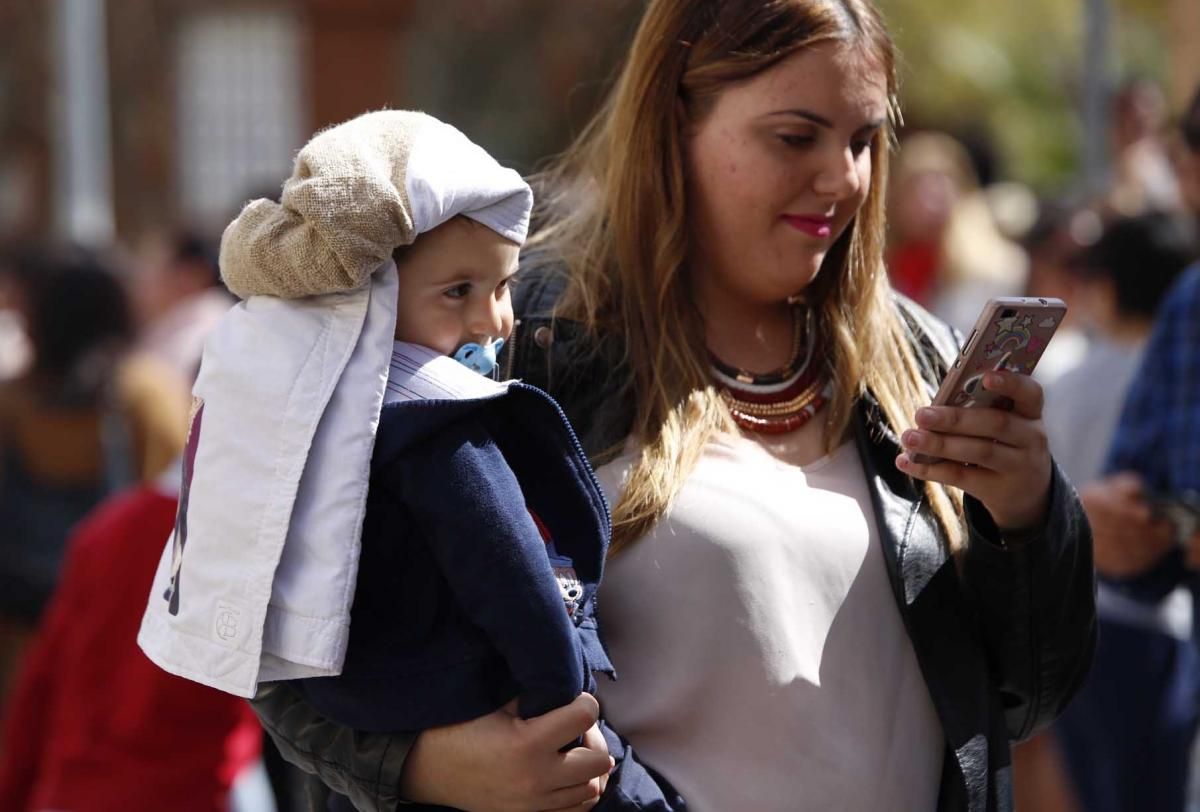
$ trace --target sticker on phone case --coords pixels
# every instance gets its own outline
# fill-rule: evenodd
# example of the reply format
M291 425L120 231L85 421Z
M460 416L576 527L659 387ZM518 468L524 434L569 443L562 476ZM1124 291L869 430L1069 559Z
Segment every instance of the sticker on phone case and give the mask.
M999 319L995 322L998 329L991 343L985 346L985 358L990 359L1009 353L1009 354L1020 351L1027 347L1032 337L1029 327L1032 322L1032 316L1019 317L1015 315L1010 317Z
M1010 362L1013 354L1010 350L1002 356L999 361L986 370L966 380L952 401L950 405L965 408L969 408L980 404L987 394L983 386L983 379L987 372L1004 370L1012 372L1021 372L1020 366Z

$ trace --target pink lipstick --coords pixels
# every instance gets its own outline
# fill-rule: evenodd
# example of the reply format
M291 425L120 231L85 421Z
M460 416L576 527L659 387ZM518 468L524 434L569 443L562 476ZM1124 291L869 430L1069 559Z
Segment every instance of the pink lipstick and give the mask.
M798 215L786 214L781 217L787 224L800 231L811 236L824 239L830 237L832 233L832 217L817 215Z

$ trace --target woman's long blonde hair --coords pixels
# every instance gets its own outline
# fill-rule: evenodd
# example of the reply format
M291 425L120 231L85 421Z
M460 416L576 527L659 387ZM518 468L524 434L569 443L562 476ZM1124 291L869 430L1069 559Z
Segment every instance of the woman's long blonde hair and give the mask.
M604 104L572 146L537 180L541 227L530 240L539 255L566 263L569 285L556 315L578 321L596 336L614 333L624 345L635 405L632 432L642 448L613 511L613 554L645 534L664 515L713 434L732 427L730 416L710 378L701 317L690 296L684 270L689 245L684 166L684 130L701 120L723 88L764 72L794 53L822 42L840 41L858 48L887 74L890 122L872 143L872 188L855 220L830 250L819 275L805 292L827 349L834 394L825 413L827 445L831 451L845 434L858 399L869 388L895 431L908 426L915 410L928 401L907 332L896 313L883 264L887 160L898 115L893 45L876 10L864 0L650 0L624 65ZM961 544L960 498L929 482L924 490L954 550Z

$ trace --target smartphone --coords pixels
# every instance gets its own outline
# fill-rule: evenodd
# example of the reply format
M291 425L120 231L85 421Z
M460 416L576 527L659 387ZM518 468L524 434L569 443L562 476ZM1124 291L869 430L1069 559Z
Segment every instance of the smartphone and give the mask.
M1011 409L1013 404L1009 399L986 390L983 386L983 377L988 371L1005 370L1021 374L1031 374L1066 314L1067 306L1061 299L1045 297L997 297L987 302L932 402L934 406L948 406ZM914 460L923 464L938 462L938 458L916 453Z
M1200 531L1200 491L1185 491L1178 494L1148 494L1146 498L1154 517L1168 521L1172 526L1176 543L1185 547L1194 535Z

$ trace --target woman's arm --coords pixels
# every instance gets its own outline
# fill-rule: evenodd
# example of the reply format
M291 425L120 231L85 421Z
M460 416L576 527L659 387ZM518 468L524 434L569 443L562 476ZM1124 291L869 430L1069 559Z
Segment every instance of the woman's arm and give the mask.
M360 733L323 718L307 703L297 687L285 682L262 685L251 704L285 759L318 778L333 790L347 796L358 810L395 810L407 802L431 803L480 812L512 812L532 810L590 810L600 793L600 780L612 765L602 742L592 730L598 716L598 705L592 696L582 693L571 704L526 721L504 709L465 723L429 730L415 736ZM587 745L561 754L557 749L561 742L583 737Z
M298 686L287 682L263 683L250 703L260 721L286 760L318 778L329 788L348 797L358 810L392 810L402 803L400 792L400 776L415 737L410 735L364 734L322 718L307 702Z
M963 489L970 536L961 562L964 584L976 607L984 646L1003 699L1011 738L1025 738L1059 714L1085 678L1096 645L1095 592L1090 525L1074 489L1050 457L1042 418L1042 387L1030 377L1009 372L989 372L984 379L985 388L1013 400L1012 410L929 407L917 411L917 428L903 433L904 453L897 458L897 467L913 476ZM941 461L924 465L913 460L914 452L936 456Z
M965 503L971 535L961 564L964 586L976 607L983 643L1002 698L1010 737L1016 740L1027 738L1058 716L1081 685L1091 665L1097 636L1090 527L1074 489L1055 465L1045 526L1021 538L1005 538L981 504L969 496Z
M499 445L480 419L461 419L411 448L375 481L386 486L397 502L405 505L413 534L419 536L452 594L455 613L470 620L504 661L517 689L520 715L529 718L570 702L586 685L583 658L578 637L547 559L546 545L526 505L526 496ZM358 589L377 593L387 585L368 572L360 573ZM444 707L450 698L443 694L417 698L424 707ZM387 638L364 637L369 650L385 643ZM405 621L403 616L392 615L392 623ZM597 556L602 539L596 537Z

